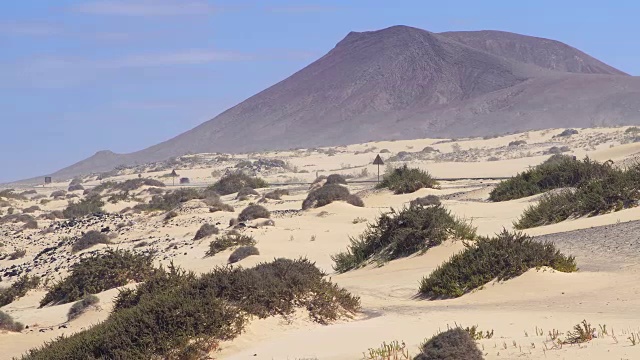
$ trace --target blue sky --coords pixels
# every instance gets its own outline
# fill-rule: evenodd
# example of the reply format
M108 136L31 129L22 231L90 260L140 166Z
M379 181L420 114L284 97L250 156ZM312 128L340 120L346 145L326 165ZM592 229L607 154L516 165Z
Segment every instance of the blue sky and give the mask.
M219 113L302 68L327 52L350 31L374 30L398 24L409 25L432 31L496 29L560 40L630 74L640 75L640 3L629 1L610 2L594 1L446 1L308 1L106 0L100 1L44 0L2 1L0 8L0 105L1 109L0 182L36 176L55 171L104 149L120 152L130 152L161 142L212 118Z

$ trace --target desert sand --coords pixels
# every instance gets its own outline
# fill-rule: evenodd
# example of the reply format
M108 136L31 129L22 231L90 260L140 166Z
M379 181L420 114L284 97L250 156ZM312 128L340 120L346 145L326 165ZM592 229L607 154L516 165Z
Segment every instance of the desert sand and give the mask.
M553 138L564 129L551 129L497 137L449 140L433 139L376 142L337 147L320 151L297 150L236 155L225 161L213 161L217 155L199 154L186 157L202 161L178 160L177 173L190 179L190 186L205 186L214 182L228 167L242 160L277 159L287 162L286 168L260 170L256 173L275 188L290 189L290 195L263 204L271 211L275 226L244 229L257 239L260 255L249 257L238 263L245 268L278 257L294 258L307 257L328 273L332 280L361 298L362 310L354 319L345 319L330 325L313 324L303 312L287 318L277 317L252 321L242 335L221 345L221 351L211 355L222 359L359 359L369 349L394 340L403 341L414 356L421 342L447 327L476 325L482 330L494 330L494 337L477 341L487 359L640 359L640 345L633 346L627 338L630 332L640 333L640 207L603 215L576 219L525 231L539 239L552 241L566 254L575 255L580 271L566 274L545 268L531 270L521 276L504 282L495 282L454 300L417 300L418 281L465 246L455 238L418 256L409 257L340 274L333 272L331 256L345 249L350 237L359 235L379 214L406 206L412 199L430 194L437 195L453 214L471 221L481 235L492 235L511 225L538 196L497 203L487 201L490 189L501 180L546 160L550 147L568 146L567 154L625 165L640 155L640 142L632 142L625 127L579 129L577 135ZM200 273L227 262L230 250L204 258L210 239L192 240L199 226L208 221L224 228L251 200L239 201L234 194L221 197L236 211L209 213L208 207L196 200L186 203L170 221L163 222L163 214L125 213L82 228L66 228L68 235L123 223L111 245L99 245L84 252L99 250L108 246L131 250L142 239L159 252L157 264L174 264ZM30 327L19 333L0 333L0 359L10 359L61 335L80 331L107 318L117 288L98 294L101 306L68 323L66 315L71 304L37 308L46 289L40 288L0 309ZM27 256L14 260L0 260L1 286L7 286L16 278L3 274L14 266L51 279L60 278L83 253L58 257L55 261L34 263L34 257L42 250L57 243L64 234L43 232L54 221L39 220L39 229L21 230L14 224L0 224L0 253L25 248ZM406 164L424 169L442 180L440 189L423 189L411 194L396 195L386 190L373 190L378 170L371 162L379 152L389 167ZM360 194L366 206L362 209L339 201L314 210L299 210L314 177L334 173L350 176L350 192ZM41 207L34 215L65 208L67 197L45 203L31 198L67 188L69 182L56 179L53 184L14 188L18 191L37 190L27 201L10 200L10 206L20 210L35 205ZM550 331L566 332L584 319L597 328L606 325L607 335L598 330L598 338L585 344L557 346L548 337ZM170 186L173 179L160 176L172 171L151 166L114 173L108 180L120 181L140 176L162 180ZM137 201L108 202L104 210L116 214ZM101 183L95 176L84 179L86 188ZM145 202L150 196L140 190L139 199ZM509 146L515 140L525 140L525 145ZM403 157L403 161L390 161L392 156ZM262 195L270 189L258 189ZM435 151L422 151L427 146Z

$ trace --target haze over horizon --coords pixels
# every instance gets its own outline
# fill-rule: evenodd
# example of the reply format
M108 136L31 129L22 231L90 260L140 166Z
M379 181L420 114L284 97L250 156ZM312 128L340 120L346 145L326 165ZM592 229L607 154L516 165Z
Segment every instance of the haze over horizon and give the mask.
M0 147L2 152L0 182L22 179L52 172L105 149L120 153L135 151L165 140L194 127L297 71L327 52L350 31L375 30L399 24L412 26L434 32L488 29L506 31L561 41L631 75L640 75L640 41L634 36L640 29L632 17L640 8L640 4L609 6L572 1L558 5L549 1L538 2L536 6L519 4L480 5L467 1L435 8L416 1L403 1L402 7L386 5L382 1L358 2L345 5L335 1L297 5L290 1L273 2L268 7L257 2L207 1L137 1L25 1L5 5L0 20L0 37L3 45L1 79L5 138Z

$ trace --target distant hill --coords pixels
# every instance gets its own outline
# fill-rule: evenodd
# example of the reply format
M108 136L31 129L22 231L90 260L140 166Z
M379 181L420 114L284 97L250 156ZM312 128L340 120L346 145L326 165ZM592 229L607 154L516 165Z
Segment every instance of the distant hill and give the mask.
M406 26L395 26L383 30L364 32L351 32L324 56L286 79L257 94L193 129L152 147L129 154L117 154L103 151L88 159L57 172L53 176L68 177L83 173L109 170L118 165L157 161L191 152L241 152L344 144L374 140L482 135L554 127L586 127L598 125L640 124L640 78L630 76L567 45L556 41L496 31L434 33Z

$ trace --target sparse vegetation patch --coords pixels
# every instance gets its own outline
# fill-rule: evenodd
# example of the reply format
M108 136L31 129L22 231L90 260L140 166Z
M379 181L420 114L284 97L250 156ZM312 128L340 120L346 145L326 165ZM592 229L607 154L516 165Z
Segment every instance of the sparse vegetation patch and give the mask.
M476 243L469 246L463 251L453 256L429 275L421 280L420 293L424 296L430 298L444 298L459 297L495 279L500 280L507 280L519 276L530 269L546 266L562 272L572 272L577 270L575 259L571 256L566 256L560 253L553 244L536 242L527 235L520 233L511 233L505 230L494 238L479 238Z
M210 189L222 195L226 195L236 193L242 189L242 188L247 187L254 189L259 188L263 188L268 186L267 182L260 178L254 177L249 176L240 172L227 175L223 177L210 187Z
M581 161L577 160L570 156L560 155L554 155L543 163L533 168L519 174L508 180L503 181L496 186L491 192L489 196L491 201L502 201L511 200L538 194L549 190L568 187L577 187L592 179L603 178L615 170L608 164L604 164L593 161L587 158Z
M373 224L369 224L365 232L356 238L352 238L347 251L331 256L335 263L334 269L339 272L344 272L364 265L374 260L379 262L383 262L425 251L432 247L439 245L448 238L471 239L475 238L475 229L468 224L454 217L443 206L429 206L416 205L397 211L392 209L390 213L382 214Z
M72 246L72 252L78 252L89 248L95 245L100 244L109 244L110 242L106 235L98 231L90 230L77 239Z
M251 236L241 234L232 232L225 235L217 237L215 240L211 241L209 245L209 249L204 256L208 257L213 256L220 252L233 247L240 246L252 246L256 244L256 240Z
M413 359L416 360L483 360L482 353L473 339L468 332L461 328L457 327L435 335L420 346L421 352Z
M636 165L625 170L610 168L605 175L599 178L594 178L579 184L576 189L567 189L543 195L537 203L526 209L522 215L513 225L518 229L523 229L555 223L576 217L598 215L637 206L640 201L640 165Z
M53 284L46 295L40 302L41 307L51 304L56 305L79 300L90 294L95 294L110 289L125 285L130 281L141 282L149 278L153 273L152 255L142 255L120 250L107 250L106 253L83 259L78 263L71 266L70 274L65 278Z
M325 185L316 189L311 191L303 202L302 207L303 210L325 206L335 201L344 201L354 206L360 207L364 207L364 204L360 198L356 195L351 194L347 188L337 184L325 184Z
M410 168L405 164L404 166L392 170L392 171L385 174L382 180L376 187L377 189L387 188L397 194L412 193L422 188L435 188L439 183L427 172L420 169Z
M122 358L147 359L151 358L192 359L206 358L207 354L216 349L220 341L230 340L240 334L251 317L265 318L269 316L290 314L299 308L307 309L312 320L325 324L344 316L349 316L359 310L359 299L323 278L324 274L312 263L306 260L277 259L269 263L263 263L249 269L238 267L219 267L209 273L199 276L171 267L167 270L160 269L134 290L122 290L117 298L114 311L105 321L88 329L43 345L23 356L23 360L52 359Z

